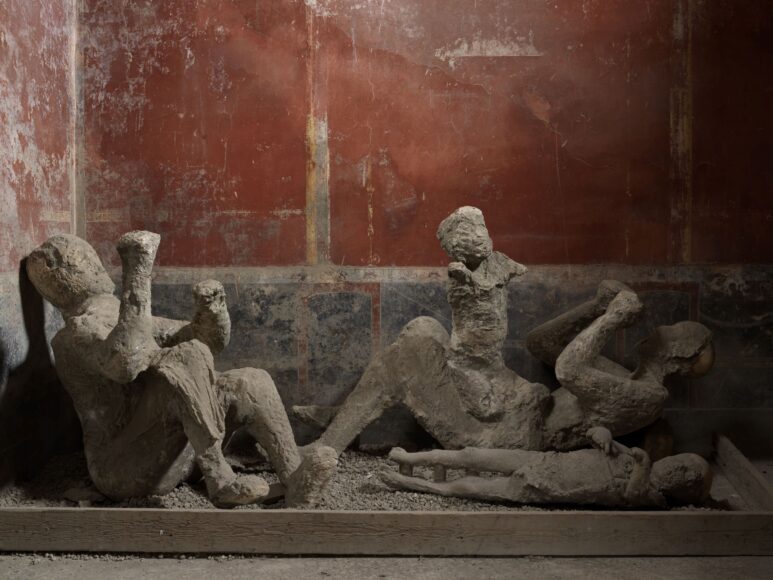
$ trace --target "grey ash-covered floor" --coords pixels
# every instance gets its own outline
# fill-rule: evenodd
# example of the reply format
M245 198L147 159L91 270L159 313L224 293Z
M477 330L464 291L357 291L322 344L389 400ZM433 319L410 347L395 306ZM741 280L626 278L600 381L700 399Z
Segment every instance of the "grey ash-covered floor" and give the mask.
M203 484L182 484L169 494L118 502L100 499L89 478L83 453L55 456L32 481L15 485L0 491L0 508L29 506L42 507L130 507L184 509L215 509L206 496ZM541 508L473 501L460 498L448 498L426 494L390 490L380 480L377 473L384 469L396 469L395 464L382 457L347 450L340 458L338 471L326 489L322 501L316 509L327 510L441 511L494 511L533 510ZM248 461L231 459L237 471L259 474L272 484L278 480L265 462L248 467L243 466ZM245 506L237 509L273 509L284 508L282 501L273 504ZM431 474L428 468L417 468L414 473L429 478ZM449 479L459 475L455 471L449 470Z
M90 493L95 492L89 478L83 453L55 456L32 481L15 485L0 491L0 508L28 506L49 507L72 507L77 505L99 507L137 507L183 509L216 509L207 498L203 484L182 484L167 496L153 496L121 502L89 500ZM396 469L386 458L347 450L340 459L337 473L326 489L319 510L455 510L459 511L510 510L525 509L516 505L495 504L415 493L390 491L379 479L378 472L383 469ZM267 464L244 467L238 460L233 462L238 471L259 474L272 484L278 480ZM275 509L284 507L283 501L267 506L246 506L236 509ZM417 474L422 473L422 469L415 469Z

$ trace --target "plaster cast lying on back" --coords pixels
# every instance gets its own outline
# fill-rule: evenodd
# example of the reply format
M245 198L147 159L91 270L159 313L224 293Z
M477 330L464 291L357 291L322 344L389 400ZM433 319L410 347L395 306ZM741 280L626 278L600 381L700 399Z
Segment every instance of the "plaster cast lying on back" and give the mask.
M665 458L651 464L648 455L639 448L630 449L612 440L610 432L603 428L592 428L588 434L598 448L564 452L547 452L467 448L459 451L437 450L410 454L398 448L392 450L389 457L400 465L400 473L385 469L379 476L390 488L489 501L506 501L529 504L557 504L592 505L610 507L665 507L670 504L701 504L708 498L711 482L711 472L707 462L696 454L681 454ZM435 481L413 476L411 471L418 466L433 467ZM447 469L467 470L467 474L454 480L446 480ZM479 477L479 472L495 472L494 477Z
M123 286L120 301L113 296L114 286L90 244L73 235L56 235L32 252L27 261L28 276L41 294L61 310L66 325L52 340L58 374L72 398L81 421L89 473L96 487L106 496L116 499L166 493L190 475L196 462L202 471L211 500L217 505L225 507L260 501L270 489L261 477L235 474L223 455L222 445L232 431L244 426L265 451L286 489L288 505L313 504L336 468L335 451L319 446L301 458L283 405L270 376L262 370L248 368L216 373L212 355L226 347L231 331L223 286L215 280L203 281L192 288L197 310L191 323L151 316L151 272L160 237L156 234L138 231L125 234L117 244L123 267Z

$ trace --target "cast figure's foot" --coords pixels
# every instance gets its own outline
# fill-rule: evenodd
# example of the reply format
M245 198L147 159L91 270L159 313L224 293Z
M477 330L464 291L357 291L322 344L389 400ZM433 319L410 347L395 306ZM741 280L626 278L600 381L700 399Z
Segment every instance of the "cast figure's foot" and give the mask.
M217 507L224 508L229 508L242 505L246 505L259 502L269 495L269 485L263 478L253 475L244 475L240 474L233 480L212 494L210 499Z
M396 472L384 467L378 474L382 482L388 487L397 491L413 491L443 495L447 495L453 486L447 482L437 482L429 481L423 478Z
M604 313L609 305L616 296L623 291L634 292L631 288L622 282L615 280L604 280L599 284L594 301L599 310L598 314L600 315Z
M311 445L303 450L303 458L300 465L290 477L288 483L285 498L287 507L307 507L312 506L319 502L323 490L335 473L338 464L336 451L332 447Z
M291 411L292 415L303 423L307 425L324 429L330 424L340 408L339 406L323 406L319 405L297 406L292 407Z
M612 316L618 323L624 326L632 324L643 310L644 306L638 297L634 292L627 290L623 290L610 302L607 308L607 314Z

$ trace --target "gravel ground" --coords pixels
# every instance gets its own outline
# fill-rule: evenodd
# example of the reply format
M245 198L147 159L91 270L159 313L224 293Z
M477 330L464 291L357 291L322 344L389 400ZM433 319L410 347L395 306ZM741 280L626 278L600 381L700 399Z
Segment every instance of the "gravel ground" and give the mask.
M207 497L203 484L182 484L166 496L153 496L119 502L110 501L100 495L93 486L88 475L85 459L82 452L54 457L33 481L12 486L0 491L0 507L128 507L182 509L216 509ZM430 511L509 511L541 509L530 506L481 502L459 498L448 498L426 494L390 490L379 480L378 471L388 467L395 468L395 464L385 458L347 450L340 458L338 471L326 489L318 510ZM267 463L259 463L249 467L243 466L248 461L232 459L236 471L259 474L271 484L278 481ZM256 505L240 507L235 509L275 509L284 507L283 501L268 505ZM416 468L414 472L430 479L429 468ZM451 479L459 475L450 469L447 476Z

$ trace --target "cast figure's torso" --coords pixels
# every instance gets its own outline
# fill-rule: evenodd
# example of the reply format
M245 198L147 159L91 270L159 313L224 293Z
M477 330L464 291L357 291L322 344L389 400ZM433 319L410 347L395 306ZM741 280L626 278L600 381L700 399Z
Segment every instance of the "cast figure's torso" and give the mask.
M611 457L596 449L584 449L568 453L558 452L533 453L529 461L511 475L509 479L509 494L515 501L540 504L589 504L614 507L627 506L653 506L662 505L664 499L650 486L643 495L638 495L634 498L627 497L626 492L634 469L635 461L630 455L623 453Z
M507 308L507 284L512 276L512 260L498 252L494 252L471 273L471 281L466 283L450 278L448 290L448 300L452 309L453 324L451 338L451 359L461 367L469 367L487 370L497 370L503 367L502 348L508 331Z
M162 394L150 384L145 373L126 385L111 381L99 372L96 346L108 336L118 320L119 302L113 295L100 295L88 300L78 315L67 317L65 327L57 333L52 342L58 375L71 397L83 430L84 449L92 478L101 490L108 493L114 489L116 495L144 495L169 491L193 466L193 455L181 426L177 421L163 421L164 408L168 403Z

